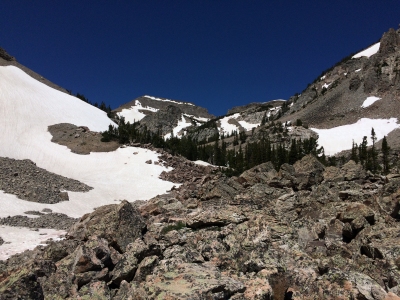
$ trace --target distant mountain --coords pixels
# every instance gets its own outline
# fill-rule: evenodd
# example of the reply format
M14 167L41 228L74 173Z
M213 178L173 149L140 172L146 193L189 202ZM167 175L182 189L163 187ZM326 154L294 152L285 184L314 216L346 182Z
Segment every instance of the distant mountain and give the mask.
M351 148L352 140L359 144L364 136L370 136L372 126L377 133L378 139L382 139L384 135L389 135L392 146L400 148L400 133L398 121L400 114L400 63L400 31L391 29L384 34L379 42L356 54L345 58L313 81L301 94L297 94L290 98L288 104L289 108L281 119L284 122L300 119L316 131L320 137L320 144L324 145L328 154L333 154L345 149Z

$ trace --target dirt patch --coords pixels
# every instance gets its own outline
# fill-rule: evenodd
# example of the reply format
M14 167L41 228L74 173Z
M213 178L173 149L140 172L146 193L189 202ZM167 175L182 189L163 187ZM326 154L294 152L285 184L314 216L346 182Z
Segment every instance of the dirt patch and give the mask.
M48 130L52 135L53 137L51 141L58 144L66 146L74 153L81 154L90 154L90 152L109 152L114 151L120 146L117 141L103 142L101 140L102 136L101 133L90 131L90 129L84 126L77 126L72 124L64 123L48 126Z

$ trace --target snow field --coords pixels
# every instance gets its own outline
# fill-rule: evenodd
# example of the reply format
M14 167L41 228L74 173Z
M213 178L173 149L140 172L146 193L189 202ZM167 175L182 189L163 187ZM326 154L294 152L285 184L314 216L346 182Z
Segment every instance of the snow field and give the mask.
M185 103L179 102L172 100L168 99L164 99L153 97L154 96L145 95L144 97L154 100L166 102L169 102L177 104L184 105L184 104L194 106L194 104L190 103Z
M47 229L39 229L38 231L34 231L28 228L22 228L6 226L0 226L0 235L5 242L0 248L0 260L5 260L9 257L15 254L20 253L26 250L30 250L34 249L37 245L45 245L44 242L49 239L58 240L60 239L59 236L63 235L67 232L61 230Z
M0 137L0 156L18 159L31 159L37 166L57 174L80 181L92 187L91 191L85 193L73 192L68 192L70 200L54 204L45 204L35 203L19 199L16 196L0 193L0 217L21 215L28 210L41 210L49 207L53 212L64 213L71 217L80 217L86 213L92 212L94 208L102 205L116 203L124 199L130 201L150 199L158 194L164 193L172 187L173 183L158 179L159 174L168 168L157 165L144 163L148 160L157 161L158 157L157 153L146 149L130 147L120 148L115 151L106 153L92 153L88 155L81 155L73 153L66 147L51 142L51 135L47 130L49 125L61 123L70 123L79 126L87 126L94 131L103 131L107 129L109 124L113 124L104 112L74 97L51 88L37 81L19 69L13 66L2 66L0 70L0 122L1 126ZM0 245L0 255L3 255L6 248L15 245L13 240L11 244ZM0 235L4 240L8 230L0 230Z
M225 117L219 120L221 125L220 126L219 131L224 133L225 135L229 134L233 131L237 131L239 129L236 125L228 123L230 119L236 119L240 118L240 113L235 113L235 114ZM260 125L260 123L254 123L256 124L249 123L245 121L238 121L239 124L246 130L250 130Z
M191 126L192 124L191 122L187 122L183 114L180 121L178 121L178 125L173 129L173 133L175 137L177 137L180 131L185 128ZM164 136L164 139L167 139L171 137L171 133L169 133ZM181 136L180 134L179 136Z
M363 108L369 107L370 106L375 102L379 100L381 100L381 98L373 96L370 96L369 98L368 96L361 106Z
M380 43L379 41L378 43L377 43L362 51L356 54L351 58L355 59L353 58L359 58L364 56L369 58L371 56L375 54L379 51Z
M146 116L145 114L139 111L140 110L146 110L154 112L158 112L158 109L150 107L143 107L140 102L141 101L136 100L134 106L132 106L128 109L122 109L122 111L118 113L117 114L121 117L122 115L125 119L125 123L129 121L132 125L135 121L139 121L142 119Z
M361 118L357 123L340 126L329 129L323 129L311 128L311 130L315 131L319 136L318 142L319 146L323 146L326 155L334 155L339 152L344 150L351 149L353 141L358 144L362 142L363 137L367 136L369 145L372 144L370 137L372 128L374 128L376 135L378 141L395 129L400 128L400 124L397 123L397 118L383 119L377 119Z

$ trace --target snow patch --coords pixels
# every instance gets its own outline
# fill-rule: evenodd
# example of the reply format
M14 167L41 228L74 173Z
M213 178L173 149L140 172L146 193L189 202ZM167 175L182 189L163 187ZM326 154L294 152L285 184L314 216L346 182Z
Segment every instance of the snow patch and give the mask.
M367 135L370 144L371 129L374 128L376 135L378 141L395 129L400 128L400 124L397 123L397 118L383 119L375 119L363 118L355 123L336 127L329 129L324 129L310 128L319 135L318 144L324 147L325 154L332 155L344 150L351 149L353 141L358 144L362 142L363 137Z
M235 125L227 122L231 119L238 119L236 118L240 117L240 113L239 113L232 114L234 115L223 117L225 118L220 119L220 131L222 131L225 135L229 134L233 131L237 131L238 129L239 128Z
M373 96L370 96L369 98L368 96L361 106L363 108L369 107L370 106L375 102L379 100L381 100L381 98Z
M355 59L353 58L359 58L364 56L369 58L371 56L377 53L379 49L380 45L380 42L377 43L362 51L356 54L351 58Z
M178 125L173 129L173 133L175 137L182 136L182 134L179 134L181 130L192 125L192 123L191 122L187 122L183 114L180 121L178 121ZM164 138L165 139L171 138L171 133L169 133L165 135Z
M38 231L34 231L28 228L22 228L7 226L0 226L0 235L3 239L6 242L0 246L0 260L6 260L11 256L15 254L20 253L26 250L30 250L34 249L37 245L46 245L45 242L50 239L56 240L60 240L60 236L65 234L67 232L62 230L46 229L39 229Z
M207 162L200 160L196 160L198 161L193 161L195 164L203 166L215 166Z
M359 72L363 69L360 68L360 69L355 70L355 73Z
M126 122L134 123L135 121L139 121L144 118L147 115L139 111L140 109L141 111L145 110L153 112L157 112L159 110L158 109L150 107L149 106L143 107L139 100L135 100L135 105L127 109L122 109L122 111L117 113L120 117L124 117Z
M180 102L168 99L164 99L158 98L151 96L146 95L143 97L147 97L146 98L158 101L169 102L182 105L188 105L195 106L194 104L185 102Z
M322 87L322 88L326 88L327 89L332 83L327 84L326 82Z

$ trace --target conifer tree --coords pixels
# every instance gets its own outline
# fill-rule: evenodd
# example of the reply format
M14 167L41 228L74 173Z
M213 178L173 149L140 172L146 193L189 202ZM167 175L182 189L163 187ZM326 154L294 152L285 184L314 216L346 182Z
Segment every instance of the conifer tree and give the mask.
M389 161L389 156L390 148L388 145L387 140L385 135L382 142L382 146L383 164L383 172L384 174L388 174L390 170Z
M358 147L357 143L353 142L355 141L353 139L351 154L351 160L352 160L358 164L359 160L359 156L357 155L357 151Z

